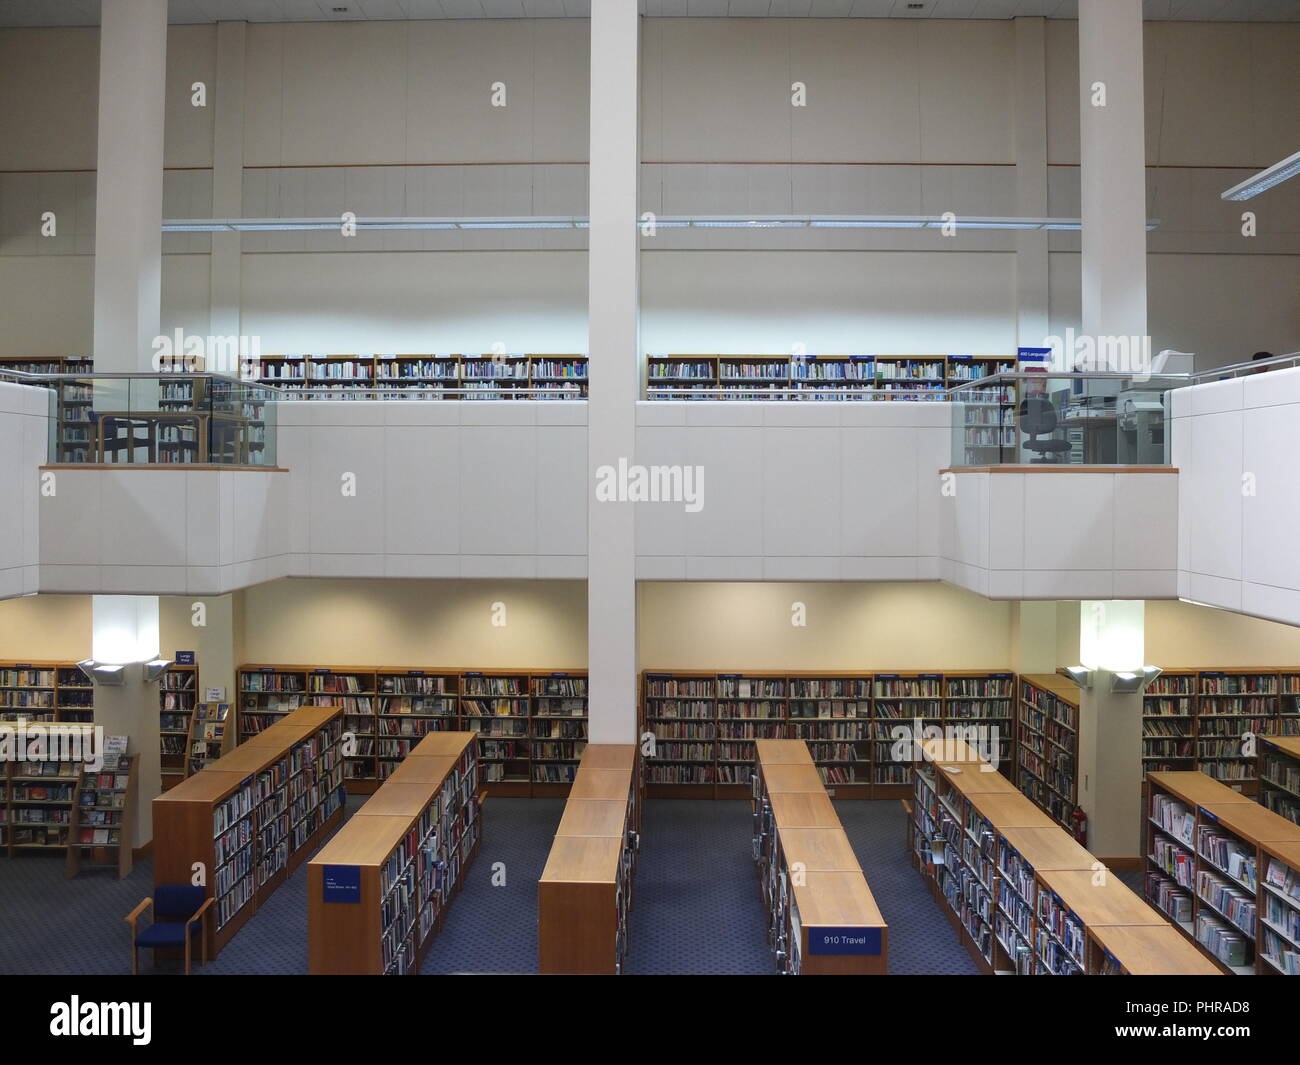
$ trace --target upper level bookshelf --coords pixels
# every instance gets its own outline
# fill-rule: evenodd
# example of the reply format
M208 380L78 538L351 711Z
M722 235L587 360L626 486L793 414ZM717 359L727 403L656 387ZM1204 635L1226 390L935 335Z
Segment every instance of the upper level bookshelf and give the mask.
M1013 355L783 355L649 354L646 359L648 400L720 400L915 399L933 396L954 385L1014 370L1017 363ZM851 395L854 389L874 389L874 393Z
M92 391L90 382L63 381L54 385L58 433L51 461L60 462L86 462L90 460ZM18 356L0 356L0 368L35 374L88 374L94 371L92 356L54 356L40 357Z
M0 722L66 722L93 723L94 709L94 687L75 663L52 661L0 661Z
M1147 858L1146 897L1166 914L1178 929L1224 972L1243 975L1300 974L1300 827L1201 772L1158 772L1147 775L1148 793L1144 832Z
M911 759L898 757L899 733L928 728L970 730L1009 764L1016 680L1010 672L961 671L924 673L917 672L733 673L646 670L641 676L640 731L655 734L655 753L642 761L649 794L659 797L743 797L752 779L755 739L805 740L824 783L839 797L880 798L905 796L910 786Z
M922 762L915 776L908 835L912 860L983 973L1029 975L1209 975L1218 971L1157 912L1000 774L975 756Z
M488 354L305 354L262 355L248 370L250 379L291 392L307 388L337 391L340 399L363 398L367 389L410 390L412 399L585 399L587 394L588 359L586 355Z
M481 838L480 797L475 737L469 732L428 733L407 755L402 772L389 778L308 864L308 937L309 971L313 974L414 975L444 919L448 904L463 885L465 872L478 852Z
M348 790L362 794L374 790L427 733L458 730L475 731L480 737L479 771L492 796L564 796L575 774L587 739L587 679L584 671L497 670L249 664L239 667L238 734L242 743L305 703L337 706L344 710L345 730L356 739L344 761Z

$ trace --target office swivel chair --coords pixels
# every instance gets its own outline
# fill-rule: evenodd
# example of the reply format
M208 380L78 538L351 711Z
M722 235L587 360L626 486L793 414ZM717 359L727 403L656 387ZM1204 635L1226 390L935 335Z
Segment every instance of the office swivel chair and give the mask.
M1022 447L1036 454L1035 463L1051 463L1053 458L1069 451L1071 447L1070 442L1059 439L1039 439L1057 432L1058 424L1055 407L1045 396L1026 396L1021 402L1019 410L1020 430L1027 438Z

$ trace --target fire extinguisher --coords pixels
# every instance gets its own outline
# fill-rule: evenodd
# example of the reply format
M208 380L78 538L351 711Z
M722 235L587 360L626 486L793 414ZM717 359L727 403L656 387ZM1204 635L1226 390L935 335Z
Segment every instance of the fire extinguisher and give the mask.
M1081 845L1086 846L1087 842L1087 815L1081 808L1076 806L1071 815L1071 819L1073 824L1073 835L1075 840Z

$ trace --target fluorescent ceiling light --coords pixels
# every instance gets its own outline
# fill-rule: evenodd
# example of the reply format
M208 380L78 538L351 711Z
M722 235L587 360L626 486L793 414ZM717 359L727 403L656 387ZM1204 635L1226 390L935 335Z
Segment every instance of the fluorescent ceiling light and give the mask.
M772 228L914 229L941 229L948 225L961 230L1081 230L1080 219L959 216L951 219L930 215L701 215L660 217L653 220L654 227L675 228L767 229ZM576 216L521 216L517 217L358 218L351 222L357 232L366 231L473 230L502 231L540 229L589 229L589 219ZM163 232L232 232L342 231L345 224L341 218L297 218L166 219L162 223ZM1148 220L1147 230L1158 227L1159 220ZM648 224L638 218L635 225Z
M877 219L862 218L864 219L820 219L811 221L810 226L814 228L882 228L886 229L923 228L925 223L918 220L875 218Z
M1221 193L1221 199L1235 201L1247 200L1297 175L1300 171L1300 150L1284 159Z

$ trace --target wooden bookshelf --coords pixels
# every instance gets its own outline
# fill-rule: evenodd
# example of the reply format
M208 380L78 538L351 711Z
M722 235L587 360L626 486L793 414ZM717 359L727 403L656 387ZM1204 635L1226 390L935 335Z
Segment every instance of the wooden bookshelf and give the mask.
M1013 355L938 355L838 354L788 355L741 354L651 354L646 357L647 399L787 400L848 398L852 389L875 389L873 395L854 397L880 400L924 398L926 394L934 396L951 386L1017 368ZM982 461L990 461L986 451Z
M1144 772L1194 770L1196 763L1196 715L1199 678L1195 671L1164 671L1149 684L1143 695L1143 748L1142 759Z
M615 975L621 973L627 945L628 916L631 905L641 819L639 752L636 745L599 744L586 746L538 887L538 924L539 970L542 974Z
M929 725L998 730L999 746L1008 766L1014 722L1015 676L1007 671L951 671L942 673L822 672L792 673L676 671L647 670L640 675L640 731L656 735L655 755L644 760L648 795L659 798L742 798L751 781L753 743L758 739L806 740L824 783L840 798L899 798L910 794L910 761L893 757L899 741L894 729Z
M83 768L73 811L65 864L65 875L71 879L87 869L106 868L112 870L120 880L132 871L135 809L138 786L139 754L124 755L111 765L107 761L99 771Z
M154 884L192 884L196 862L205 870L208 893L215 901L212 921L206 932L209 952L214 958L249 918L343 817L344 799L341 750L343 709L311 706L298 709L273 728L254 737L153 800Z
M1072 827L1071 816L1077 805L1077 773L1079 717L1078 688L1064 677L1049 675L1024 675L1019 678L1016 777L1020 790L1067 830Z
M159 738L162 787L165 792L188 776L190 763L189 757L193 725L193 715L199 691L198 665L173 663L161 676L159 686Z
M1258 738L1258 762L1259 800L1262 805L1293 823L1300 824L1300 737L1293 736L1272 735Z
M408 772L394 772L308 864L308 948L310 974L414 975L445 918L446 912L481 844L481 825L477 746L472 732L429 733L415 745L399 766Z
M74 662L58 661L0 661L0 722L50 722L93 723L93 686Z
M294 707L309 703L335 705L344 710L344 729L355 738L355 750L345 757L345 778L349 793L370 794L382 783L422 737L433 732L476 731L480 736L479 773L489 795L500 797L562 797L567 794L587 739L587 676L585 671L491 670L428 668L249 664L239 667L239 736L245 740L279 720Z
M190 729L186 743L186 776L191 775L207 767L220 758L232 748L233 724L230 719L230 704L201 702L195 704L190 716Z
M537 354L389 354L363 355L289 354L260 356L255 381L291 391L304 388L335 390L341 400L355 397L372 388L412 390L412 398L439 400L536 398L553 399L583 399L587 396L588 357L576 354L541 355Z
M71 839L82 780L83 762L70 760L27 761L19 760L0 763L0 799L4 803L0 815L0 837L8 857L35 855L65 850ZM65 725L69 731L80 731L76 722Z
M753 848L758 867L761 893L768 913L768 935L778 972L797 975L882 975L887 973L888 927L879 910L851 846L834 811L806 743L782 738L755 740L755 769L752 792L754 823Z
M1223 972L1242 975L1300 974L1300 827L1201 772L1149 773L1144 835L1147 856L1146 897L1168 915L1180 932Z
M911 859L983 974L1053 975L1134 973L1161 975L1210 974L1217 971L1152 908L990 765L971 753L967 760L945 759L919 762L908 829Z

